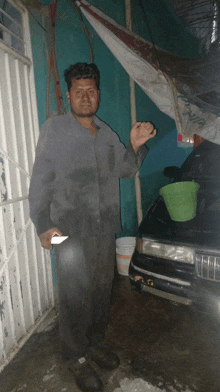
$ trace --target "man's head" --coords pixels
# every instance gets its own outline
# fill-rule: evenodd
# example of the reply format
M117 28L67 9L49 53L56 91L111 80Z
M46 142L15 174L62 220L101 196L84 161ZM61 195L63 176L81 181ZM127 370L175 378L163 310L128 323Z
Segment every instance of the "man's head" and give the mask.
M91 117L95 114L99 107L100 93L99 89L100 75L98 68L95 64L79 63L70 66L64 73L65 80L68 88L67 95L68 102L70 103L72 113L77 117L85 118L87 117Z
M65 70L64 75L65 80L67 84L68 91L70 92L70 90L72 86L72 80L75 79L77 80L82 79L89 79L94 80L97 88L97 90L99 90L100 80L100 73L98 68L96 65L92 63L90 64L78 62L78 63L69 66L69 68Z

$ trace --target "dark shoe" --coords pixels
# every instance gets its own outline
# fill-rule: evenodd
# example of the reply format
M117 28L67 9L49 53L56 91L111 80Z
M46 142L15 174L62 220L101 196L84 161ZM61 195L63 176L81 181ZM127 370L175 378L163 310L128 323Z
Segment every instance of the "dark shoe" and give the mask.
M69 363L68 369L73 373L77 386L83 391L86 392L102 392L103 390L103 384L101 380L98 375L89 363L86 360L86 362L82 364L78 363L78 364L74 363L74 364Z
M114 353L105 349L106 348L100 347L91 347L89 351L89 354L92 361L96 363L99 367L108 370L112 370L118 367L120 363L120 360L118 356Z

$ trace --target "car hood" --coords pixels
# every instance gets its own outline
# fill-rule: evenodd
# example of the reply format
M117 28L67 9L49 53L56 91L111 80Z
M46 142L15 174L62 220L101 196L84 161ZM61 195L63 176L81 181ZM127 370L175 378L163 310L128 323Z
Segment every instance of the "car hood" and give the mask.
M195 247L210 248L220 250L220 214L216 214L216 211L202 211L201 206L198 205L196 217L185 222L178 222L172 221L167 210L162 198L158 198L157 202L150 208L145 219L142 222L139 228L138 236L142 237L146 236L156 240L188 245Z

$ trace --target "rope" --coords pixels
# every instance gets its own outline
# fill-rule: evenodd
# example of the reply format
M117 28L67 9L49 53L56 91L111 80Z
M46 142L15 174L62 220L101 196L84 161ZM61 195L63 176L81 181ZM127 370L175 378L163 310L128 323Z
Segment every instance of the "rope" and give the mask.
M83 19L83 16L80 8L77 6L76 1L77 0L71 0L71 3L77 14L82 24L84 32L85 32L87 40L88 40L89 49L90 55L90 63L93 63L94 61L94 56L91 42L90 38L90 34L88 29Z
M61 115L59 114L65 113L65 109L59 81L58 69L57 68L55 49L55 25L57 12L57 8L58 0L55 0L49 7L49 14L50 24L49 28L50 40L49 50L48 63L47 75L46 102L46 107L47 117L48 119L50 115L49 112L49 98L50 84L50 80L51 70L52 70L55 88L56 97L57 103L58 114Z

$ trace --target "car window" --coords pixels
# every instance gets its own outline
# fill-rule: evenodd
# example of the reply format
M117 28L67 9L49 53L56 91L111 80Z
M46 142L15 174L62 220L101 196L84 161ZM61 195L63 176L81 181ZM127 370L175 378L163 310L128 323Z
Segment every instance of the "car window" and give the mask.
M148 211L146 217L140 227L140 231L143 232L155 235L162 235L163 232L166 236L183 227L189 230L193 230L212 231L214 227L220 232L220 146L210 142L205 141L193 151L185 161L180 169L179 173L176 177L174 182L183 181L196 181L200 186L197 197L197 208L196 217L191 220L184 222L178 222L172 221L170 217L162 197L160 195Z

